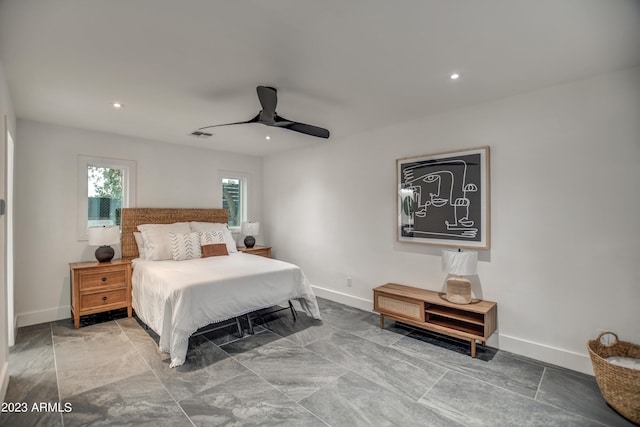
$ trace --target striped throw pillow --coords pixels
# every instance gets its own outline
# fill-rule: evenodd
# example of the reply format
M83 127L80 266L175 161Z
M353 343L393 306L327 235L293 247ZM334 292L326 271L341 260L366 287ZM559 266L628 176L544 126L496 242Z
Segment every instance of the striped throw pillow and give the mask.
M183 234L170 232L169 235L173 260L178 261L193 259L201 257L201 253L200 236L198 232L194 232Z

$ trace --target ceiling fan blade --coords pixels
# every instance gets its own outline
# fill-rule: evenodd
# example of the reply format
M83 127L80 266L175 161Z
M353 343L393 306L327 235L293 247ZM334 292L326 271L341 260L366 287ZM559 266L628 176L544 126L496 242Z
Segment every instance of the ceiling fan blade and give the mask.
M274 122L276 113L275 112L277 101L277 91L274 87L261 86L257 86L257 92L260 103L262 107L262 110L260 114L260 121L267 122Z
M326 139L329 138L330 132L326 129L319 127L307 124L296 122L289 122L291 123L280 127L282 127L294 131L305 134Z
M222 124L212 125L199 128L197 129L200 130L216 127L226 126L243 124L254 123L258 122L260 117L260 113L253 118L251 120L239 122L235 122Z

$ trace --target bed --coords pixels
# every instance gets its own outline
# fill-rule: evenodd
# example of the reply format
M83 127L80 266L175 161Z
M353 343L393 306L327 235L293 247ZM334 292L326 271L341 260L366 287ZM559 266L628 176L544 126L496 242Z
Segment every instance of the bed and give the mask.
M122 213L122 256L134 258L132 278L132 304L137 316L160 336L159 349L171 355L171 368L185 363L189 337L200 328L228 320L296 299L308 315L320 320L317 302L309 282L301 269L294 264L239 252L231 252L227 255L183 260L147 260L139 257L137 244L133 233L143 224L204 223L227 224L227 211L222 209L171 209L149 208L123 208Z

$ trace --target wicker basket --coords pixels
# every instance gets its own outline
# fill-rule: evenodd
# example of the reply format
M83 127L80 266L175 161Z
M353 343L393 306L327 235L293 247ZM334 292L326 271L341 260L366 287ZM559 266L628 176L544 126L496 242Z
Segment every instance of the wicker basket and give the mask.
M603 332L594 340L588 341L588 347L597 383L606 402L614 409L623 416L636 424L640 424L640 370L628 368L611 364L605 358L614 356L640 359L640 346L629 342L620 341L615 333L609 332ZM607 334L611 334L616 340L610 344L603 344L600 339Z

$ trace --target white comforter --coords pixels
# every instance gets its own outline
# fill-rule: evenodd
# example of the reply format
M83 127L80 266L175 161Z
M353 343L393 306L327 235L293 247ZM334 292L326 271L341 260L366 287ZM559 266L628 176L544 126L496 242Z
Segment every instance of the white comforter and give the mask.
M209 324L222 321L296 298L305 311L316 319L321 319L316 299L309 282L298 266L277 260L238 252L225 256L219 256L183 261L147 261L139 259L134 260L132 300L133 307L140 318L160 336L159 346L161 351L171 353L171 367L182 365L185 361L190 335L200 328Z

